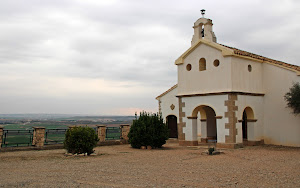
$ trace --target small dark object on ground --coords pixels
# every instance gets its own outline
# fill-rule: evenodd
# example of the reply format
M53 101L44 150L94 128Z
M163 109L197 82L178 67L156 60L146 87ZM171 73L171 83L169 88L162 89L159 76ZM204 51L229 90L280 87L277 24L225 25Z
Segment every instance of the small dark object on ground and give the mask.
M213 153L215 150L215 148L213 146L212 148L208 148L208 153L209 155L213 155Z

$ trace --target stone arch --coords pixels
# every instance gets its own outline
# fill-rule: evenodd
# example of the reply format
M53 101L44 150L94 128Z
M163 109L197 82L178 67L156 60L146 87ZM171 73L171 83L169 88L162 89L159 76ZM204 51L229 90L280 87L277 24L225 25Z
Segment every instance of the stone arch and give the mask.
M249 127L249 123L247 122L255 122L253 109L251 107L247 106L243 111L242 118L242 137L244 142L247 141L248 141L249 137L249 132L253 132L254 127L253 126Z
M169 129L169 138L178 138L178 129L177 116L173 114L169 114L166 118L166 123Z
M247 113L248 120L249 119L254 120L255 118L254 117L254 113L252 108L248 106L243 110Z
M201 123L201 142L206 142L210 141L215 142L217 141L217 127L216 114L215 110L211 107L206 105L199 105L201 106L197 106L194 110L193 109L192 116L189 118L194 119L193 125L194 123L194 127L198 127L197 124L200 123ZM197 117L199 111L200 113L201 118L200 121L197 121Z
M206 59L205 58L201 58L199 61L199 71L203 71L206 70Z

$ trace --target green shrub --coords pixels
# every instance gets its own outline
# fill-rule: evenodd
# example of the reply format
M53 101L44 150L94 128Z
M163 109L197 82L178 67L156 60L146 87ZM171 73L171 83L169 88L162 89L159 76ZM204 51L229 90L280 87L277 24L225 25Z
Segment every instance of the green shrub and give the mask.
M70 153L75 154L77 153L78 154L87 153L89 156L92 152L93 154L93 149L97 144L98 140L99 141L98 137L96 133L92 128L88 127L73 127L75 128L68 129L65 135L64 146L64 148Z
M139 148L142 146L150 146L153 148L158 148L162 147L162 145L166 143L166 141L169 137L169 131L167 127L163 122L161 115L157 114L153 114L145 112L141 112L139 117L137 120L137 115L132 125L128 134L129 142L133 148Z
M289 92L286 93L284 97L284 98L287 102L287 106L293 109L293 112L295 115L300 114L300 83L298 82L299 83L294 83L292 87L290 88Z
M209 155L213 155L213 153L215 150L215 148L214 147L210 147L209 149L208 147L208 153Z

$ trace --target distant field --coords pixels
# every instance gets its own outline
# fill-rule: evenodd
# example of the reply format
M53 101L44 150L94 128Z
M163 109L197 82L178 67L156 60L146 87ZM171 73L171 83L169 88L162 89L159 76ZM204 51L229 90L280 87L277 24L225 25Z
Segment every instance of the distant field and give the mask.
M3 125L4 129L8 129L12 130L10 129L16 130L20 129L21 130L25 130L32 129L32 127L36 126L45 127L47 129L52 129L63 128L67 128L69 127L65 125L53 124L45 123L42 123L38 124L24 124L26 125L22 124L9 124Z

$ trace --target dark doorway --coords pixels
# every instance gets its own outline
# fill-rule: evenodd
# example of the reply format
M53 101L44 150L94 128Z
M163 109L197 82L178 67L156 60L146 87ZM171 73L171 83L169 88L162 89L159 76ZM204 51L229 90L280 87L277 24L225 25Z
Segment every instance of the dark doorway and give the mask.
M247 114L245 109L243 113L242 129L243 136L243 140L247 140L248 139L247 134Z
M168 117L167 115L167 125L170 131L169 138L178 138L177 122L177 117L173 115L169 115Z
M216 118L216 114L214 110L210 107L208 106L203 107L204 111L205 110L207 122L207 137L208 141L213 142L217 142L217 133Z

